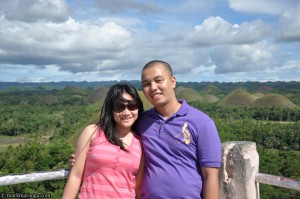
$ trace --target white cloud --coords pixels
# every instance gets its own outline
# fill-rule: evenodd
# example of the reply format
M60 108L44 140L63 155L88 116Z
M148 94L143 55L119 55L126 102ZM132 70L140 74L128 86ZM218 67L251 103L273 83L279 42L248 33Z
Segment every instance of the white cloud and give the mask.
M252 13L258 13L274 15L279 15L285 11L294 7L298 4L299 0L229 0L229 7L234 10L241 12Z
M284 40L296 41L300 41L300 4L299 2L298 6L293 9L288 10L283 13L280 18L280 28L279 37Z
M201 25L196 26L194 31L191 35L191 39L194 44L202 46L212 45L233 44L249 44L253 43L258 42L264 39L272 33L272 28L260 20L249 22L245 22L239 25L237 24L231 24L219 17L210 17L205 19Z
M102 63L96 60L108 59L114 57L128 47L131 42L131 33L113 22L102 24L86 22L78 22L72 19L62 23L42 22L31 23L17 22L12 22L2 18L0 21L0 59L0 63L43 65L55 64L60 66L62 70L73 72L96 70L97 63Z
M10 0L8 1L0 1L0 13L5 16L6 20L15 20L20 21L31 22L43 20L50 21L61 22L67 20L70 15L70 11L67 4L64 0L25 0L27 1L19 0Z
M255 44L251 45L229 46L219 46L214 48L211 55L212 60L216 66L215 72L218 73L243 72L248 71L263 70L267 69L273 66L274 62L273 51L274 51L273 47L265 42Z

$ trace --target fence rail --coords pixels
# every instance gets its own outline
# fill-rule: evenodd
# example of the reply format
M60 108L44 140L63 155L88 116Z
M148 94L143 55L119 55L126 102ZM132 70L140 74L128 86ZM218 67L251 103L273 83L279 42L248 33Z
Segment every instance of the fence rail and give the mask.
M50 171L46 171L30 173L20 174L11 175L1 176L0 179L0 186L3 186L17 184L33 182L49 180L63 179L68 178L70 172L69 169L60 169L62 170Z
M266 184L281 187L298 190L300 191L300 181L298 180L293 179L280 176L276 176L267 174L258 173L255 178L256 182L264 184Z
M4 186L16 184L27 183L41 181L51 180L64 179L68 178L70 171L69 169L63 169L59 170L53 171L48 171L29 173L12 175L0 176L0 186ZM259 183L271 185L285 188L299 190L300 192L300 181L280 176L270 175L269 174L257 173L255 177L256 182Z

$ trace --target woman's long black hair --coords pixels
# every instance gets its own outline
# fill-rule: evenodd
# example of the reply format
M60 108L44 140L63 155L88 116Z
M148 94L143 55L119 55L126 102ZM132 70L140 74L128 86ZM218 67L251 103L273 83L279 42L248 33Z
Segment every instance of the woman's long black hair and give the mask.
M109 142L115 145L120 146L121 149L125 150L125 148L116 131L116 124L113 116L114 104L117 100L124 100L123 95L124 93L128 93L136 102L138 105L138 118L134 123L131 129L135 129L136 126L138 121L144 110L142 101L135 87L130 84L126 83L119 83L110 87L110 88L104 101L101 111L100 115L100 119L97 125L101 127L106 137Z

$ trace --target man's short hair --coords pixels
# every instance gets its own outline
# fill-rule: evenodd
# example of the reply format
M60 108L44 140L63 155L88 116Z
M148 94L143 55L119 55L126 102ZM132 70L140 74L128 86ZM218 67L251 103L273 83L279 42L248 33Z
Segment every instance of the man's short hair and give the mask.
M157 60L153 60L149 62L143 67L142 71L143 71L156 65L156 64L160 64L164 66L167 70L169 73L171 78L172 76L173 78L173 74L171 66L166 62L165 61Z

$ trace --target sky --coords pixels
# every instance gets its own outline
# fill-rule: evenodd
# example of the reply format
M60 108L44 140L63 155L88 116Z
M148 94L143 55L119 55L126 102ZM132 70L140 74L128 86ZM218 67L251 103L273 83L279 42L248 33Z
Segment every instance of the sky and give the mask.
M151 60L162 60L168 62L173 69L174 74L179 82L204 82L287 81L300 81L300 0L145 0L5 0L0 0L0 82L44 82L79 81L140 80L140 72L144 65Z

